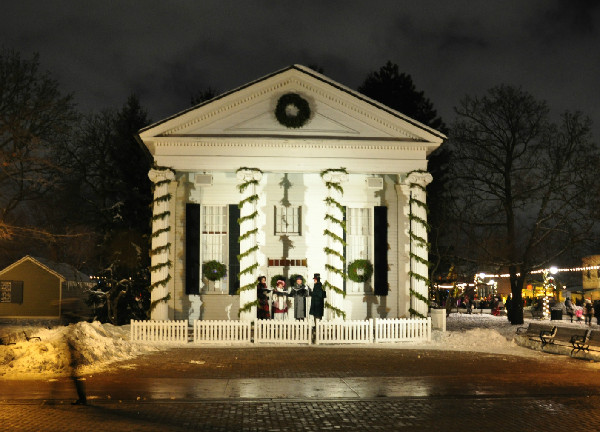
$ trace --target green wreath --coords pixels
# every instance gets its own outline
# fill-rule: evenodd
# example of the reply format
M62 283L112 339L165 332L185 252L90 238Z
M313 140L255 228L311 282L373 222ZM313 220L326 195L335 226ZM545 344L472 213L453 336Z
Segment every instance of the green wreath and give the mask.
M293 274L289 279L289 286L292 287L295 285L297 277L302 279L302 284L304 285L306 284L306 280L305 279L302 275L297 274Z
M296 93L287 93L279 98L275 111L275 115L279 123L289 128L299 128L305 125L311 114L310 108L308 102Z
M276 288L277 284L277 281L282 280L285 282L285 278L283 275L279 274L277 275L276 275L271 278L270 285L272 288Z
M349 279L355 282L364 282L368 281L371 277L373 273L373 267L372 263L368 260L364 259L356 260L349 264L347 273Z
M211 281L215 281L219 280L225 276L227 271L226 265L215 260L211 260L203 263L202 267L202 271L205 278Z

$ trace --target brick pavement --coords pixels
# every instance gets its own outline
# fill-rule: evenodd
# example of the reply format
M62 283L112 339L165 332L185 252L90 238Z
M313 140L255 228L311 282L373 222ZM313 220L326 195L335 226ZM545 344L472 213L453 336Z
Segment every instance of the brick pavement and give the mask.
M333 430L354 431L459 431L463 432L476 431L546 431L562 431L574 424L578 430L595 431L600 423L600 397L566 397L538 398L525 397L517 398L393 398L361 400L281 400L177 402L143 403L136 402L118 403L99 403L87 407L64 405L42 405L38 403L0 403L0 428L4 430L29 432L34 431L60 432L67 431L212 431L296 431L300 432Z
M301 398L199 399L180 397L175 400L126 398L94 399L89 407L72 406L61 396L45 403L38 390L45 382L13 383L14 389L24 393L23 397L6 397L0 404L0 430L29 431L301 431L332 430L357 431L417 430L438 431L564 431L571 424L582 430L600 430L600 376L597 364L544 354L532 359L501 355L404 349L281 347L246 348L200 348L172 349L135 359L88 378L87 387L119 388L149 382L158 377L164 380L199 382L249 380L274 382L281 378L325 383L335 379L349 383L353 378L380 384L387 376L408 382L427 380L430 397L398 396L385 397ZM38 387L37 400L27 400L27 387ZM6 390L10 381L0 381Z

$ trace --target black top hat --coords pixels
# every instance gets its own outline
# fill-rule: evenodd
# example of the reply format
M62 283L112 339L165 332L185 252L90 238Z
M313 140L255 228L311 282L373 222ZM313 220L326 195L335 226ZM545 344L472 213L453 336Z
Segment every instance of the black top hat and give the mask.
M319 273L315 273L313 278L316 279L320 279L320 275Z

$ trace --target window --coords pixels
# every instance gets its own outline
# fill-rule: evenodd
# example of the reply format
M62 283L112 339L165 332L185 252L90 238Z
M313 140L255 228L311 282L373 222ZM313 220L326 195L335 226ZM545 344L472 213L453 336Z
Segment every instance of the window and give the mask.
M362 259L373 260L372 245L373 240L372 219L372 208L347 208L346 213L346 227L347 225L346 240L347 244L346 249L346 259L348 264L358 259ZM355 282L348 280L347 285L348 292L364 292L364 288L365 284Z
M227 264L228 260L227 250L228 232L228 207L226 206L202 206L201 217L201 262L215 260L219 262ZM217 281L214 285L214 289L222 289L221 285L224 281Z
M275 209L275 230L274 228L275 235L301 235L301 206L276 206Z
M23 281L0 281L0 303L23 303Z
M5 303L10 303L11 299L12 285L10 281L0 281L0 302Z

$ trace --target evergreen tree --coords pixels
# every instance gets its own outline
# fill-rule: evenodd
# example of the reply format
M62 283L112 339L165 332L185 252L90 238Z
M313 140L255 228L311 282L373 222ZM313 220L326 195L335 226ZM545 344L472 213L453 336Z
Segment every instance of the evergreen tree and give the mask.
M152 161L145 148L135 139L139 130L150 123L136 96L131 95L120 111L109 110L87 117L81 127L77 142L70 148L72 165L70 180L64 189L70 193L70 205L79 209L78 214L72 214L73 220L93 228L96 235L95 265L87 266L98 268L103 281L97 294L99 299L105 301L104 316L115 323L123 323L128 321L132 313L139 319L139 302L149 305L149 258L152 188L148 175Z
M358 87L358 91L371 98L407 116L443 133L447 133L447 127L438 115L431 101L425 97L424 92L417 90L410 75L405 73L400 73L398 65L389 61L377 71L369 73L363 84ZM430 279L434 280L436 272L446 274L451 265L449 254L451 250L445 245L444 236L448 219L445 214L446 207L442 198L446 182L447 165L449 158L449 152L443 144L429 156L428 169L433 177L432 183L427 187L428 205L430 210L428 219L431 229L429 236L431 245L430 258L433 264L430 270Z

